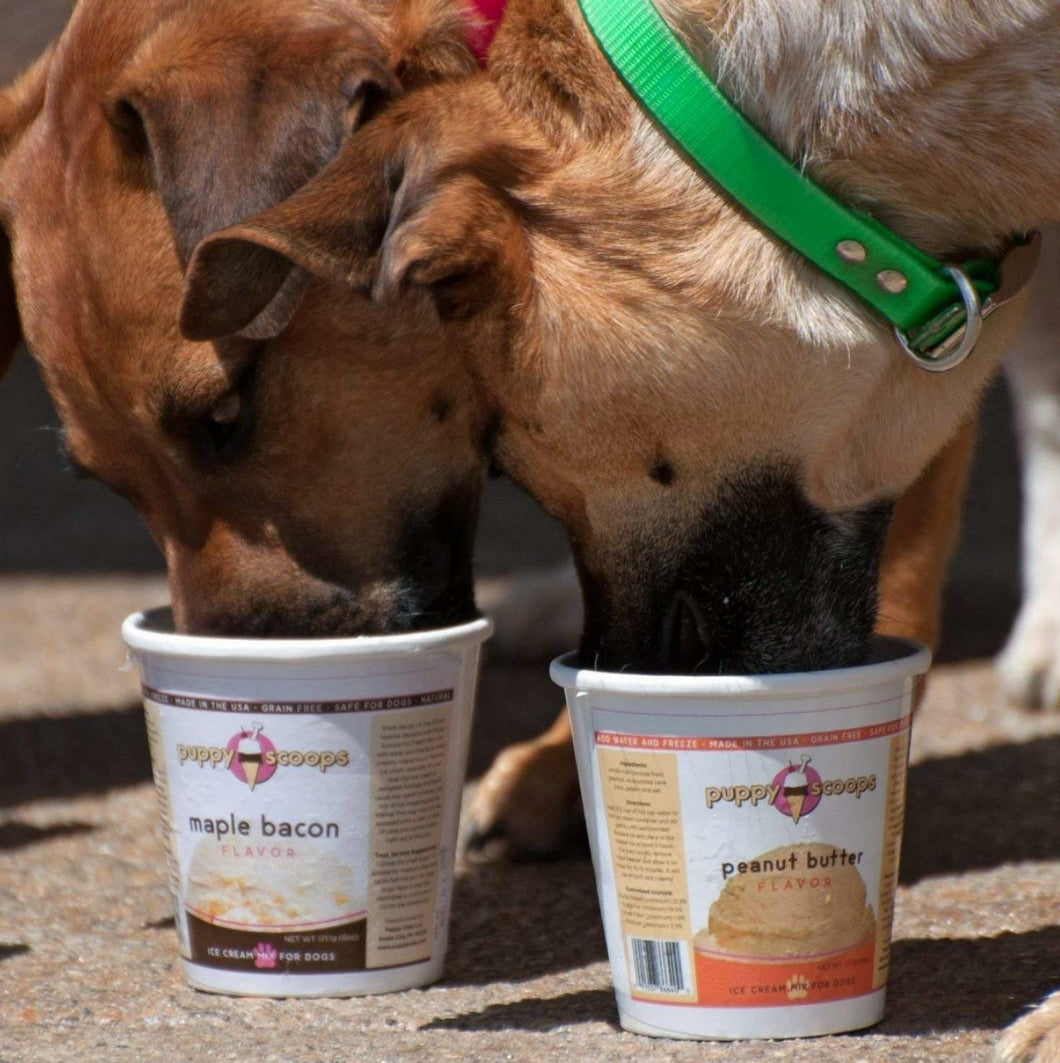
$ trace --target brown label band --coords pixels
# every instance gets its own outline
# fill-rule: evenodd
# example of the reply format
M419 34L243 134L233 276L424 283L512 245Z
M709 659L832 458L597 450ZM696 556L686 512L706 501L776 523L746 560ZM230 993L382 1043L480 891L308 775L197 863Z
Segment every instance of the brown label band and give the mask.
M191 962L220 969L269 974L335 973L366 970L366 917L338 926L320 930L273 932L232 929L207 922L187 912Z

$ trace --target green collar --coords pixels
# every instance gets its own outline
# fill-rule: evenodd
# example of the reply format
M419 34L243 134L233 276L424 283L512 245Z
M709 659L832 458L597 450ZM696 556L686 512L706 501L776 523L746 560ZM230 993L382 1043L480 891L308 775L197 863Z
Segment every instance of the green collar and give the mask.
M649 0L579 0L582 12L601 49L633 95L689 157L713 181L766 228L839 283L852 291L890 322L903 351L926 369L944 370L962 362L974 347L982 320L1025 285L1037 261L1038 235L1017 239L1002 264L979 260L951 266L938 262L867 215L844 206L804 175L748 122L697 64Z

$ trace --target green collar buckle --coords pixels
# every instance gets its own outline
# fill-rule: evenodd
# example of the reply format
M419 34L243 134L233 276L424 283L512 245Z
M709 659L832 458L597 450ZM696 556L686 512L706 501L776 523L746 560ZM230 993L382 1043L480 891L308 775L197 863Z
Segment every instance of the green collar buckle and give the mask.
M1036 266L1040 241L1037 233L1014 238L1008 254L998 263L980 260L954 265L939 263L871 217L844 206L804 175L749 123L694 60L649 0L579 0L582 13L602 50L631 93L704 173L755 219L817 267L865 301L892 325L899 346L917 365L932 371L944 371L961 363L975 348L983 320L1025 287Z

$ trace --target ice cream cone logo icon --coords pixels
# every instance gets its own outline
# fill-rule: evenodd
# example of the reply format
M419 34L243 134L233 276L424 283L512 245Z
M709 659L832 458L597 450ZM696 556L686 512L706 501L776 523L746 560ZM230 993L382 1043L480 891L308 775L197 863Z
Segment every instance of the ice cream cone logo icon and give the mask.
M231 758L230 769L236 777L247 784L251 790L268 780L276 771L275 759L267 755L275 752L275 745L262 733L263 724L255 721L250 731L240 731L229 740L226 747L234 754Z
M252 791L256 784L263 758L259 735L263 725L256 722L251 735L245 735L239 740L236 750L236 757L242 768L245 780Z
M773 789L776 795L773 802L775 808L781 813L790 817L795 825L801 818L811 813L820 801L821 793L821 776L810 766L811 756L803 753L797 766L791 763L773 778Z

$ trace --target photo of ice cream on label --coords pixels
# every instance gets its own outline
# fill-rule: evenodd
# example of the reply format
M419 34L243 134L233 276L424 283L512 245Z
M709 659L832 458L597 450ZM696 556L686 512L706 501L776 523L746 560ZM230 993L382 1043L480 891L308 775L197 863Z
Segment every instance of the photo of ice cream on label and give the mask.
M186 906L190 912L209 923L259 927L326 925L347 921L363 913L367 904L356 887L354 869L324 852L308 853L296 859L263 859L245 868L234 869L223 845L205 838L194 847L187 878Z
M779 847L735 866L709 912L707 926L695 935L695 947L705 952L742 957L780 958L814 956L850 948L876 936L876 919L871 905L867 901L866 887L856 867L860 854L820 842Z

